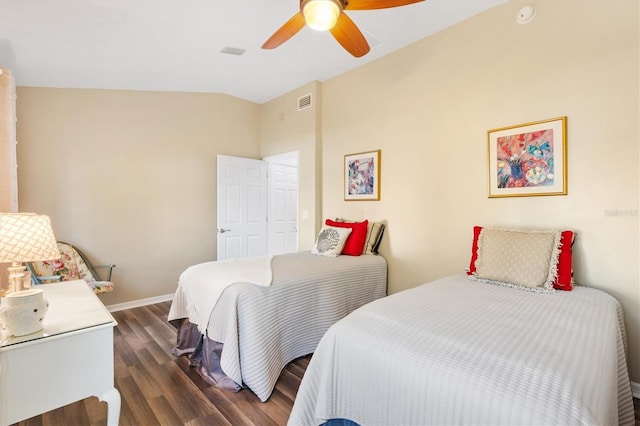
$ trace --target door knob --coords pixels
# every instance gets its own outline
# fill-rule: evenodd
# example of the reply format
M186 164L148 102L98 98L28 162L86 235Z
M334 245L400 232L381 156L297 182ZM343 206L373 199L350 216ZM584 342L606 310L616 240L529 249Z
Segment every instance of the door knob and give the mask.
M228 229L220 229L220 228L216 230L220 233L230 232L232 230Z

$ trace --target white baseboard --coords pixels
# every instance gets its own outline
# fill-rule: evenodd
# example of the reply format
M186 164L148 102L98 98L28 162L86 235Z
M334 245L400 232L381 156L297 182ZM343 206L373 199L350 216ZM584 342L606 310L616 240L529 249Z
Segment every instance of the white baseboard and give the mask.
M640 385L639 383L631 382L631 386L633 397L640 399Z
M114 312L123 310L128 309L140 307L162 302L170 301L173 299L174 293L171 294L163 295L149 298L136 300L112 305L108 305L107 308L110 312Z

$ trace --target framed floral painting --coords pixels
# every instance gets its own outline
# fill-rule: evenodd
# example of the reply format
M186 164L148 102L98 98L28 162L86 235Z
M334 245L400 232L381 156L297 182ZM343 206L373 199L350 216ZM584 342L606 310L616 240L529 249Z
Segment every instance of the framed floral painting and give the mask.
M489 178L489 197L539 196L548 195L567 195L567 145L566 116L552 119L545 120L490 130L488 132Z
M380 164L381 150L345 155L344 158L344 197L345 201L365 200L380 200Z

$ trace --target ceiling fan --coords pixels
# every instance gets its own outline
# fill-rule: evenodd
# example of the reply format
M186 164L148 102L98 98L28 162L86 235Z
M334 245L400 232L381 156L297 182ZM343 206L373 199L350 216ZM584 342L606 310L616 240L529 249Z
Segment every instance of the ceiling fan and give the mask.
M329 30L333 36L343 48L356 57L361 57L368 53L370 48L362 33L351 19L345 14L343 10L371 10L397 7L419 2L425 0L300 0L300 11L296 14L281 27L262 45L262 49L274 49L292 37L306 25L318 31L324 31Z

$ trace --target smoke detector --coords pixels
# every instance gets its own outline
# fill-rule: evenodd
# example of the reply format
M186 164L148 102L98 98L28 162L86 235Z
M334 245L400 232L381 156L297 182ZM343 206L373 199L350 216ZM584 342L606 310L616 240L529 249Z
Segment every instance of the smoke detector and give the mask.
M515 21L519 24L524 24L528 23L533 20L536 15L536 8L533 6L529 5L524 7L519 11Z

